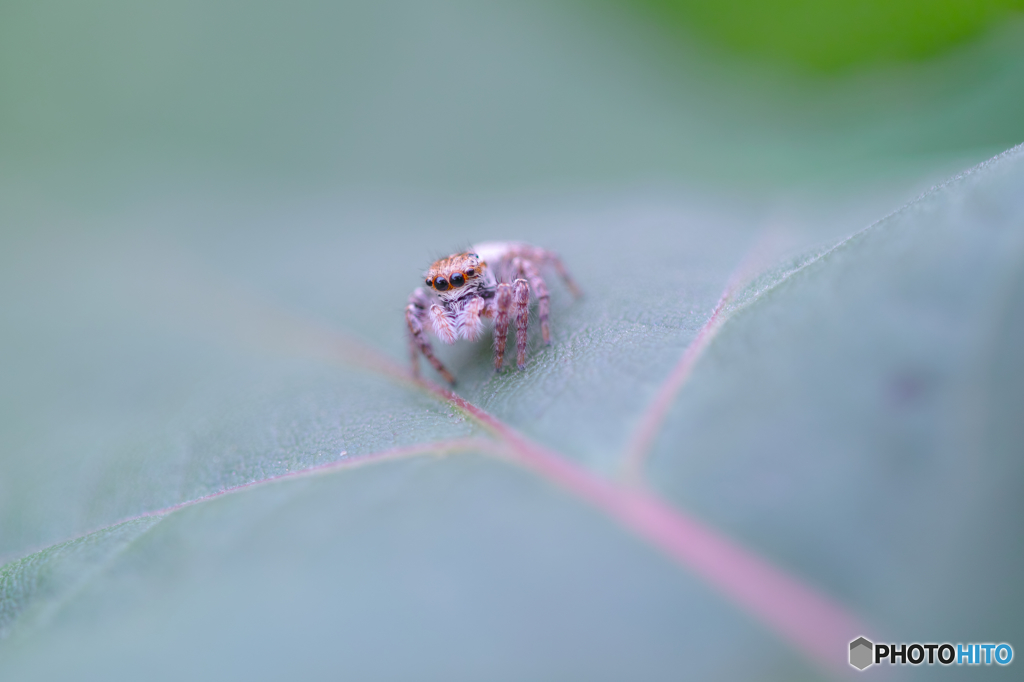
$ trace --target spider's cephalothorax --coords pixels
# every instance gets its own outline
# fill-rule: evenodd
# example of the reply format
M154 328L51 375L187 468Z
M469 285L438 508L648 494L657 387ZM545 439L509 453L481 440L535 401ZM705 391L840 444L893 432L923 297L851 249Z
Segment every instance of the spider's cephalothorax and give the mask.
M454 384L454 377L434 355L425 331L428 326L442 342L452 343L460 337L474 341L482 335L485 319L491 318L494 322L495 368L500 371L503 362L509 325L514 317L516 326L517 366L521 369L525 367L530 296L531 290L537 300L543 341L549 343L549 295L540 271L549 266L557 272L573 294L579 296L579 290L555 253L520 243L508 242L478 244L468 251L454 254L435 262L425 274L425 288L416 288L406 309L413 371L418 374L418 356L421 352L446 380Z

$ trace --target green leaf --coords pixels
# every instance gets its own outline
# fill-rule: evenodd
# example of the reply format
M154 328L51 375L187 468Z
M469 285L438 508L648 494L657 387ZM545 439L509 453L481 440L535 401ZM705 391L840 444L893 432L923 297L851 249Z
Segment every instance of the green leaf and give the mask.
M3 646L5 676L179 678L213 673L240 676L507 676L672 677L680 670L786 679L813 674L790 639L685 562L629 522L542 468L521 470L470 441L466 453L331 470L312 478L281 480L163 513L161 522L114 527L13 562L3 569L5 619L15 632ZM1014 542L1021 516L1012 513L1020 478L1018 424L1002 401L1019 399L1021 270L1024 246L1024 153L1018 149L944 186L832 248L766 272L729 299L724 320L664 422L647 467L650 482L678 506L864 618L870 627L897 640L987 638L1011 641L1021 628L1013 585L1024 558ZM126 467L116 448L105 449L107 486L74 474L63 485L82 492L58 505L95 525L153 504L167 504L336 459L340 446L361 453L402 443L487 433L447 402L374 369L362 374L333 369L330 359L358 358L339 343L316 362L240 354L274 400L261 400L248 382L217 381L236 391L235 413L222 413L214 430L197 420L177 429L191 435L173 468L164 454ZM554 299L555 338L523 372L489 373L486 344L456 348L444 355L461 379L463 396L586 468L609 473L662 379L716 304L710 275L683 268L649 268L653 288L693 294L650 298L645 287L623 287L567 242L564 252L588 290L585 300ZM266 351L315 358L320 339L285 315L225 324L243 346L261 337L251 331L271 319ZM627 237L604 233L628 272L651 260L649 238L685 251L692 236L640 215ZM19 631L18 611L28 605L39 615ZM221 318L260 312L237 302ZM58 532L54 523L37 526L33 541ZM972 584L971 598L935 599ZM990 635L964 625L993 623ZM213 290L205 301L230 300Z
M1024 595L1012 577L1024 569L1024 547L1014 539L1020 535L1021 421L1024 355L1024 148L1019 147L953 180L778 279L770 275L755 284L704 357L671 412L652 452L651 476L670 499L785 566L791 566L883 628L892 642L1021 637L1024 624L1019 615Z
M785 61L807 69L826 71L845 70L879 63L928 57L977 35L1012 12L1024 9L1020 0L825 0L773 0L758 2L743 0L708 2L701 0L640 0L634 3L652 10L652 15L676 30L694 32L750 56Z
M737 70L698 50L647 39L563 8L304 4L298 8L170 5L135 11L116 2L92 6L12 4L0 24L0 223L0 679L365 678L436 679L809 679L843 672L849 633L902 641L1020 641L1020 482L1024 225L1024 156L1020 146L859 231L925 179L1022 139L1019 25L942 61L843 81L806 81ZM487 341L438 349L459 380L457 396L408 376L403 303L433 256L496 237L530 241L560 251L586 293L576 301L552 278L552 345L532 337L527 370L493 374Z

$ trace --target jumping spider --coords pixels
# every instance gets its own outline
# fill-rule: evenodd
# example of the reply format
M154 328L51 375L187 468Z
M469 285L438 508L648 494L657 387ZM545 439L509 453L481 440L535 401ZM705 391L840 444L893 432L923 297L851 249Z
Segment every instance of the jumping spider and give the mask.
M477 245L466 251L437 260L426 272L425 283L430 292L421 287L413 291L405 314L408 327L413 373L418 376L418 354L422 353L437 371L453 386L456 380L434 354L425 332L428 320L435 335L444 343L453 344L459 337L471 340L481 338L485 317L494 319L494 364L497 371L502 369L510 318L516 318L517 367L525 368L530 296L531 289L537 300L543 343L550 343L549 318L549 292L539 269L551 265L574 296L580 296L580 291L556 253L522 243L510 242L491 242Z

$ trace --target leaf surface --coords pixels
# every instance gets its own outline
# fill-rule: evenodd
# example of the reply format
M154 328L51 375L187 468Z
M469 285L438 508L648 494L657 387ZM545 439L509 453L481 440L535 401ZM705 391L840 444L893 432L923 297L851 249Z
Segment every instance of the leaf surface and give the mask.
M610 47L563 17L536 29L530 9L474 9L442 3L390 21L389 6L304 7L298 25L269 6L241 14L222 4L202 23L191 6L135 17L112 5L81 21L104 23L105 12L127 22L107 48L62 13L48 25L35 6L12 11L1 46L48 77L22 78L18 60L0 59L0 78L18 95L0 107L0 213L6 228L0 239L0 679L354 678L409 679L679 679L811 679L843 672L848 628L893 641L1020 641L1020 462L1024 332L1024 161L1019 147L925 195L860 232L922 178L1020 138L1019 28L902 76L881 73L834 84L736 75L722 65L690 60L680 74L657 44L637 63L626 38ZM577 301L552 277L552 345L532 337L528 369L493 374L488 341L438 349L460 381L455 396L405 374L404 301L433 256L495 237L519 239L558 250L586 291ZM81 61L26 59L65 36ZM812 198L764 199L797 178ZM21 53L14 49L42 25L56 29ZM188 52L160 36L190 34ZM253 36L283 35L264 52ZM542 187L542 193L499 194L507 188Z

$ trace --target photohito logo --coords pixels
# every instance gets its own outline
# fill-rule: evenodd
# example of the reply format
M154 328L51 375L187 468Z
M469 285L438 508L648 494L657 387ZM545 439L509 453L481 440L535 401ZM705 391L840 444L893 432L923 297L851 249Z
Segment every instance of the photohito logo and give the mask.
M850 642L849 663L859 670L864 670L874 664L879 664L886 659L890 665L918 665L924 663L931 665L937 664L946 665L1009 665L1013 658L1013 647L1006 643L995 644L991 643L950 644L921 643L903 644L875 644L862 636Z

